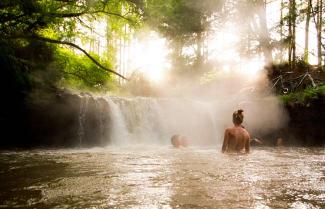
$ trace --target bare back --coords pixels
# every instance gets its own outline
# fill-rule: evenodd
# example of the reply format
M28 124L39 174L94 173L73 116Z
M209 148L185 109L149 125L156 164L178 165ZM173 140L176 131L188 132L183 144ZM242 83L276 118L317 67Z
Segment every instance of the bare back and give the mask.
M243 127L239 126L234 126L234 127L226 129L224 137L224 140L222 148L222 152L235 152L239 153L244 151L244 149L246 153L248 153L250 149L249 141L250 137L249 134Z

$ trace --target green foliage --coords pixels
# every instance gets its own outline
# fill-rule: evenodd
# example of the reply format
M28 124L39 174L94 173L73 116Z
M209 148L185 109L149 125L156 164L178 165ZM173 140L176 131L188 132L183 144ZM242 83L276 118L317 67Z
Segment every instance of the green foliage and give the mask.
M96 65L84 55L74 53L71 49L58 48L55 54L55 62L52 67L60 70L61 78L58 82L59 86L63 86L66 87L80 90L97 91L101 91L112 90L112 85L111 85L114 81L111 75L106 72L100 68ZM108 60L100 59L98 55L91 55L99 60L100 60L102 64L109 68L111 67Z
M10 88L7 90L12 91L22 91L29 86L28 75L27 77L28 68L28 64L24 62L23 58L18 58L14 56L14 52L9 44L5 42L1 41L0 42L0 63L1 67L2 77L5 78L1 83L1 86L5 88Z
M16 41L8 41L0 40L0 56L2 73L2 77L1 84L8 83L6 87L13 91L18 90L22 93L26 93L29 89L34 87L39 84L38 82L37 75L35 78L35 73L38 72L41 74L44 74L48 65L52 60L53 56L52 47L48 46L44 43L40 42ZM44 87L50 83L44 82L43 85ZM39 75L38 78L41 76L43 75Z
M186 38L186 36L193 36L193 33L197 33L205 31L209 25L210 22L207 19L214 13L219 11L224 2L223 0L204 0L200 1L192 0L169 0L165 1L159 0L149 0L147 3L146 13L147 23L156 28L168 37L172 39L178 39L182 37Z
M59 0L54 1L50 0L19 0L15 1L9 0L2 0L0 3L0 43L1 51L9 50L9 53L0 53L1 62L8 73L12 82L21 85L37 86L41 88L55 87L55 85L92 90L103 90L106 88L112 89L112 85L115 85L112 77L84 56L75 54L71 51L48 44L37 38L32 39L29 37L43 37L52 39L58 41L73 42L77 37L86 42L90 40L89 34L76 30L78 25L85 27L91 28L88 24L95 20L102 19L108 21L108 28L111 34L107 34L109 39L113 39L112 33L116 35L124 34L122 26L127 23L133 26L137 26L140 18L143 5L141 0L71 0L67 1ZM114 62L115 50L111 43L104 59L94 54L89 53L104 66L108 67L112 67Z
M317 99L320 95L325 96L325 84L323 84L317 87L318 88L309 87L304 90L300 92L292 93L285 95L281 95L280 98L283 102L283 103L288 104L297 103L306 104L311 100Z
M74 31L77 23L81 22L81 17L86 19L89 21L96 19L96 18L105 16L114 17L135 23L139 15L138 7L141 3L137 1L119 0L105 1L107 0L84 0L82 1L78 0L60 1L42 0L38 1L30 0L19 0L15 1L7 0L2 0L0 3L0 34L2 35L9 36L14 34L17 35L35 34L40 30L48 28L54 28L59 32L61 37L71 37L75 34Z

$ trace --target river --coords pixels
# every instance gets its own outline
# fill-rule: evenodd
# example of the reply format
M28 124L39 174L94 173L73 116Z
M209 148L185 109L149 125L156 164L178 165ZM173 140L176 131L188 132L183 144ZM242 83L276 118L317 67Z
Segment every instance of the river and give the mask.
M161 147L153 146L113 147L104 148L59 150L2 151L0 155L0 165L1 169L0 180L0 208L325 208L325 151L321 148L255 148L250 155L233 155L221 154L219 150L212 148L196 148L176 149L166 146Z

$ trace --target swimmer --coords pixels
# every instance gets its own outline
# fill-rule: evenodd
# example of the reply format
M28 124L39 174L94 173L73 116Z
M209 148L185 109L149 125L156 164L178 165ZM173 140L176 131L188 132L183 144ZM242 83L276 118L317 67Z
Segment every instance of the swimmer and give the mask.
M233 122L234 126L232 128L228 128L225 130L224 139L222 147L222 152L228 152L243 153L241 152L249 153L250 149L250 136L249 134L241 124L242 124L244 116L243 115L243 110L238 110L233 113Z
M250 141L250 144L254 146L255 144L255 146L258 145L262 145L263 144L262 140L256 138L252 138Z
M173 135L171 138L171 144L176 148L181 148L181 146L180 135Z
M284 145L284 141L283 138L277 138L276 141L276 146L283 146Z
M185 136L177 135L173 135L171 138L171 144L176 148L188 147L187 146L187 140Z

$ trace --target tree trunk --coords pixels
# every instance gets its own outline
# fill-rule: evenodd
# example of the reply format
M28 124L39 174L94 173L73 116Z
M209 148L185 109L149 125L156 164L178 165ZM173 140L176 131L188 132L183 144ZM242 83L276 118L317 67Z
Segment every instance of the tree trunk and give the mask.
M305 33L305 39L304 56L304 60L307 64L309 61L309 27L310 19L310 15L312 4L312 0L308 0L308 3L306 11L306 16Z
M322 14L323 4L322 0L317 0L317 48L318 62L318 66L321 67L322 63Z
M123 68L122 64L123 66L122 55L122 37L120 33L119 38L119 69L118 67L119 71L119 74L123 75ZM120 77L119 79L119 83L121 86L122 82L122 80Z
M202 47L203 43L202 45L203 40L202 35L203 32L198 32L197 35L197 52L196 50L197 56L196 54L197 58L197 64L201 65L202 63L203 58L202 55Z
M292 0L290 0L289 3L289 9L288 7L289 11L288 17L289 15L288 22L288 36L289 40L288 49L288 60L290 68L292 69L292 16L291 18L292 12Z
M296 61L296 15L297 17L296 12L296 1L294 0L292 0L292 43L291 41L292 47L292 69L295 69Z
M296 56L296 4L295 0L289 0L289 16L288 20L289 34L289 42L288 53L289 59L288 59L291 70L294 70L295 68Z
M266 4L264 0L260 0L259 4L258 5L259 7L257 11L258 11L258 16L260 21L259 34L259 41L265 58L265 62L267 63L271 63L273 61L272 56L272 51L270 43L270 39L269 32L267 27L266 14Z
M123 45L122 53L123 57L123 64L122 73L120 73L124 76L126 75L127 67L127 27L128 27L126 23L124 26L124 30Z
M280 38L282 44L283 38L283 14L284 4L283 0L281 0L280 11ZM281 45L280 52L280 62L284 61L283 60L283 49Z

